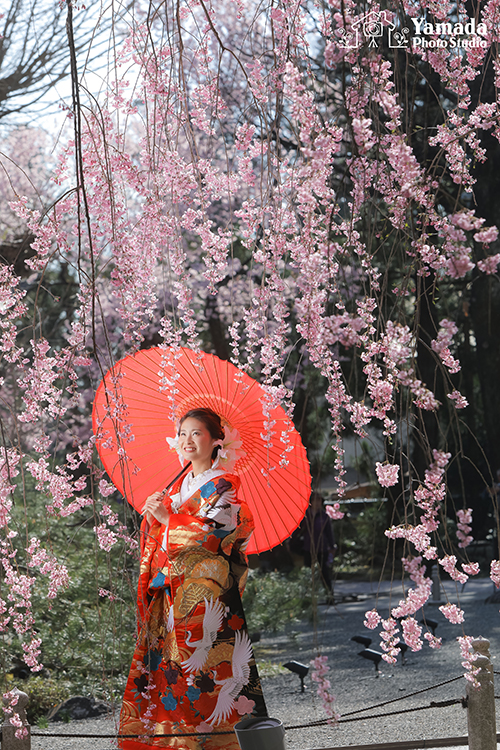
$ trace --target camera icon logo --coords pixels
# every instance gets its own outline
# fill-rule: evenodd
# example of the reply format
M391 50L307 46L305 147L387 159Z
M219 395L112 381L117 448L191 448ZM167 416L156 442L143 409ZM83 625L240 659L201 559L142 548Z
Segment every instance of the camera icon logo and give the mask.
M368 14L371 18L366 18L362 26L364 35L366 39L369 39L369 47L378 47L377 38L381 38L383 35L383 25L381 21L378 17L381 13L375 12Z
M409 28L397 29L395 25L386 14L385 10L380 11L372 11L362 16L353 23L350 28L342 28L338 44L341 48L352 49L360 47L364 40L369 41L368 48L378 48L384 34L384 29L387 28L388 36L388 47L398 49L406 49L409 45Z

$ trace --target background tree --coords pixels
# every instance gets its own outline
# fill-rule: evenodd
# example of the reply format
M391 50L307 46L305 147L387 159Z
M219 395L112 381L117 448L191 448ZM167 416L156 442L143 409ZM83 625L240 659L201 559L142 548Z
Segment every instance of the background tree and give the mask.
M66 21L67 11L65 5L60 3L47 4L39 0L32 2L25 0L12 0L3 7L0 17L0 120L24 111L27 116L33 116L36 112L46 114L48 106L62 103L61 94L57 84L67 81L70 64L66 35ZM75 52L78 57L82 56L82 70L90 64L97 73L100 66L96 61L108 39L109 25L95 3L90 3L87 10L83 5L75 12L77 28Z

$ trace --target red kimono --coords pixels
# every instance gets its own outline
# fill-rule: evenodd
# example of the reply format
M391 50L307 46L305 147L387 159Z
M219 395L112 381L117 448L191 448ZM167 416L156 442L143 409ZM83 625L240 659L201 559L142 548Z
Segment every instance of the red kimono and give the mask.
M240 483L238 477L221 471L210 470L206 481L182 502L179 493L182 481L177 482L165 504L171 515L166 526L154 520L150 527L143 521L141 529L142 551L138 592L138 639L124 696L120 720L120 735L144 735L137 739L122 739L119 744L124 750L140 750L152 747L167 747L182 750L238 750L239 746L232 727L247 714L266 716L265 704L244 617L240 596L247 576L247 562L244 549L254 526L249 508L235 496Z

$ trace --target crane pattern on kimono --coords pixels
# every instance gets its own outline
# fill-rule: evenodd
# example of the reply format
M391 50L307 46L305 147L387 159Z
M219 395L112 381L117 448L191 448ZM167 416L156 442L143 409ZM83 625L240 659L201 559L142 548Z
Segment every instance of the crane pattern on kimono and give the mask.
M181 663L188 671L193 672L200 671L203 667L207 660L209 652L217 636L217 633L221 628L224 616L225 608L220 600L209 602L205 597L205 611L203 621L203 636L201 640L197 641L191 641L192 632L188 631L188 635L185 640L185 644L196 649L188 658Z
M253 657L251 642L248 635L245 631L237 631L235 634L234 648L232 658L232 677L222 680L218 680L216 676L216 670L214 669L215 678L214 683L222 686L217 698L216 706L207 721L208 724L217 725L226 720L232 713L236 705L235 700L244 686L248 684L250 676L250 662ZM254 704L255 705L254 701L247 701Z

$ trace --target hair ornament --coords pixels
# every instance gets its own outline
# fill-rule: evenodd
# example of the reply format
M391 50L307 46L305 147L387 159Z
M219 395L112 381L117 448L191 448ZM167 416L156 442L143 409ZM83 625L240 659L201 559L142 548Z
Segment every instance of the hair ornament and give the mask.
M239 460L247 455L242 446L242 442L240 438L239 432L236 428L232 429L227 426L224 429L225 437L222 443L222 447L219 451L218 460L221 467L229 471L233 469L238 460Z
M176 451L181 465L184 466L184 459L180 450L179 443L179 439L177 434L175 437L167 437L166 440L169 446L170 450Z

